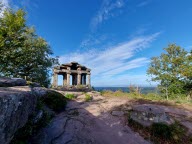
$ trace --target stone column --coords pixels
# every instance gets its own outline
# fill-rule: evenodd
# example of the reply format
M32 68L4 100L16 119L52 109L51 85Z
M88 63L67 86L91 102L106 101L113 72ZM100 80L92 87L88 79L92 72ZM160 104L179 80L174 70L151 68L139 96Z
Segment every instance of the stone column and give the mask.
M77 85L80 85L81 83L81 75L82 74L78 73L77 78Z
M68 72L67 75L67 86L70 86L70 74L72 74Z
M91 78L90 74L87 74L87 85L90 86L91 86Z
M58 85L58 75L59 74L55 73L53 75L53 87L57 87Z
M67 74L65 72L63 75L63 86L66 86L67 84Z

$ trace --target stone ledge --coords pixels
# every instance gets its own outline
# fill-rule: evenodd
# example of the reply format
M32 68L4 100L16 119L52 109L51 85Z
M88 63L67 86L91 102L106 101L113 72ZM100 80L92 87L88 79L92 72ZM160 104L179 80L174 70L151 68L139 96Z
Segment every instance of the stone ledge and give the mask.
M21 78L9 78L1 77L0 80L0 87L6 87L21 86L26 86L26 80L25 80Z

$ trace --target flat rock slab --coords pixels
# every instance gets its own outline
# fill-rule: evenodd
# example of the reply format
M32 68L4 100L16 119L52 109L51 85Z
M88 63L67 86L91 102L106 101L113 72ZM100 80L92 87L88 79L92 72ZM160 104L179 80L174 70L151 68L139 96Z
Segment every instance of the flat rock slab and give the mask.
M143 112L150 113L157 115L157 114L161 114L165 113L165 110L163 108L155 106L156 105L150 105L144 104L142 105L137 105L133 106L133 111Z
M26 80L25 80L21 78L2 78L1 76L0 81L0 87L6 87L21 86L26 86Z
M175 108L173 107L160 105L150 104L143 104L141 105L135 105L133 106L133 110L139 111L143 111L150 112L155 114L162 113L168 113L177 115L184 116L190 118L188 117L192 117L192 112L184 109Z
M49 125L45 128L33 139L33 143L44 144L119 144L149 144L149 142L145 140L138 134L132 131L128 126L124 125L123 117L115 116L111 116L111 112L114 106L120 106L128 101L117 99L108 99L106 100L103 96L102 100L98 101L84 102L78 102L78 98L68 102L66 107L66 111L56 116ZM117 115L121 115L123 114L117 111L113 113ZM93 100L96 96L93 96Z
M188 119L191 119L192 121L192 112L184 109L174 108L175 107L166 106L151 104L142 104L140 105L136 105L132 106L133 110L130 115L132 119L138 122L144 126L150 126L152 123L157 122L162 122L167 124L171 124L175 122L175 120L180 121L180 123L188 129L190 134L192 131L192 122Z
M120 116L120 117L124 115L124 112L122 111L112 111L111 115L112 114L114 116Z

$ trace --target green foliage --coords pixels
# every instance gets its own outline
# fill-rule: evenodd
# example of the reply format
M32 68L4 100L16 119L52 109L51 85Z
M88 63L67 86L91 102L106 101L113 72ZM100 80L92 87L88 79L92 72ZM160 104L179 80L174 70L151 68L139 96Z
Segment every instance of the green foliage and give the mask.
M43 103L45 103L48 107L57 112L58 112L62 111L65 107L67 102L65 96L62 95L62 94L55 91L48 91L47 95L42 98Z
M50 69L53 65L58 63L58 60L49 56L53 54L50 47L47 42L36 34L34 28L30 27L26 25L25 12L21 9L16 11L10 10L6 10L3 15L0 19L0 64L1 62L0 69L0 76L15 77L22 77L26 76L29 81L37 82L46 87L49 85L50 81L49 77L49 73Z
M148 69L147 74L151 76L151 81L156 81L160 83L159 86L160 91L166 95L167 99L169 95L180 94L186 93L186 92L191 90L192 82L192 52L190 53L189 53L180 47L175 45L176 44L170 44L167 48L163 49L167 52L166 53L162 53L159 57L154 57L151 59L151 63Z
M150 129L152 135L156 137L169 140L174 141L174 143L182 143L182 139L187 136L185 136L186 130L177 122L173 123L175 124L167 125L163 123L156 123L152 124L151 128Z
M89 94L85 94L85 101L87 101L87 102L92 100L92 98Z
M172 135L171 134L171 128L167 125L163 123L153 123L151 127L151 132L153 136L167 139L171 139Z
M74 99L75 98L74 94L66 94L65 97L69 99Z

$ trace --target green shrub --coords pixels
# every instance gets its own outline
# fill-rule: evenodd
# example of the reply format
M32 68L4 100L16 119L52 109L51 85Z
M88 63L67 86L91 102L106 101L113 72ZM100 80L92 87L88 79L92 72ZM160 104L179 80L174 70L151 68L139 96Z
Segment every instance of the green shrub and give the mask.
M151 127L151 133L153 136L167 139L171 139L172 135L171 132L171 128L167 125L163 123L153 123Z
M183 126L180 126L182 125L178 122L173 123L175 124L170 125L170 127L172 135L172 138L174 141L183 142L181 141L184 136L185 138L185 133L186 131Z
M85 101L91 101L92 99L92 98L89 94L85 94Z
M74 99L75 98L74 94L66 94L65 97L69 99Z
M44 103L45 103L48 107L57 112L61 112L60 111L64 110L65 107L67 102L66 100L67 100L62 94L55 91L48 91L47 95L42 98Z
M152 124L151 128L151 132L153 136L166 139L169 140L171 140L177 142L181 142L182 138L185 137L185 129L177 122L173 123L175 124L167 125L163 123L156 123Z

